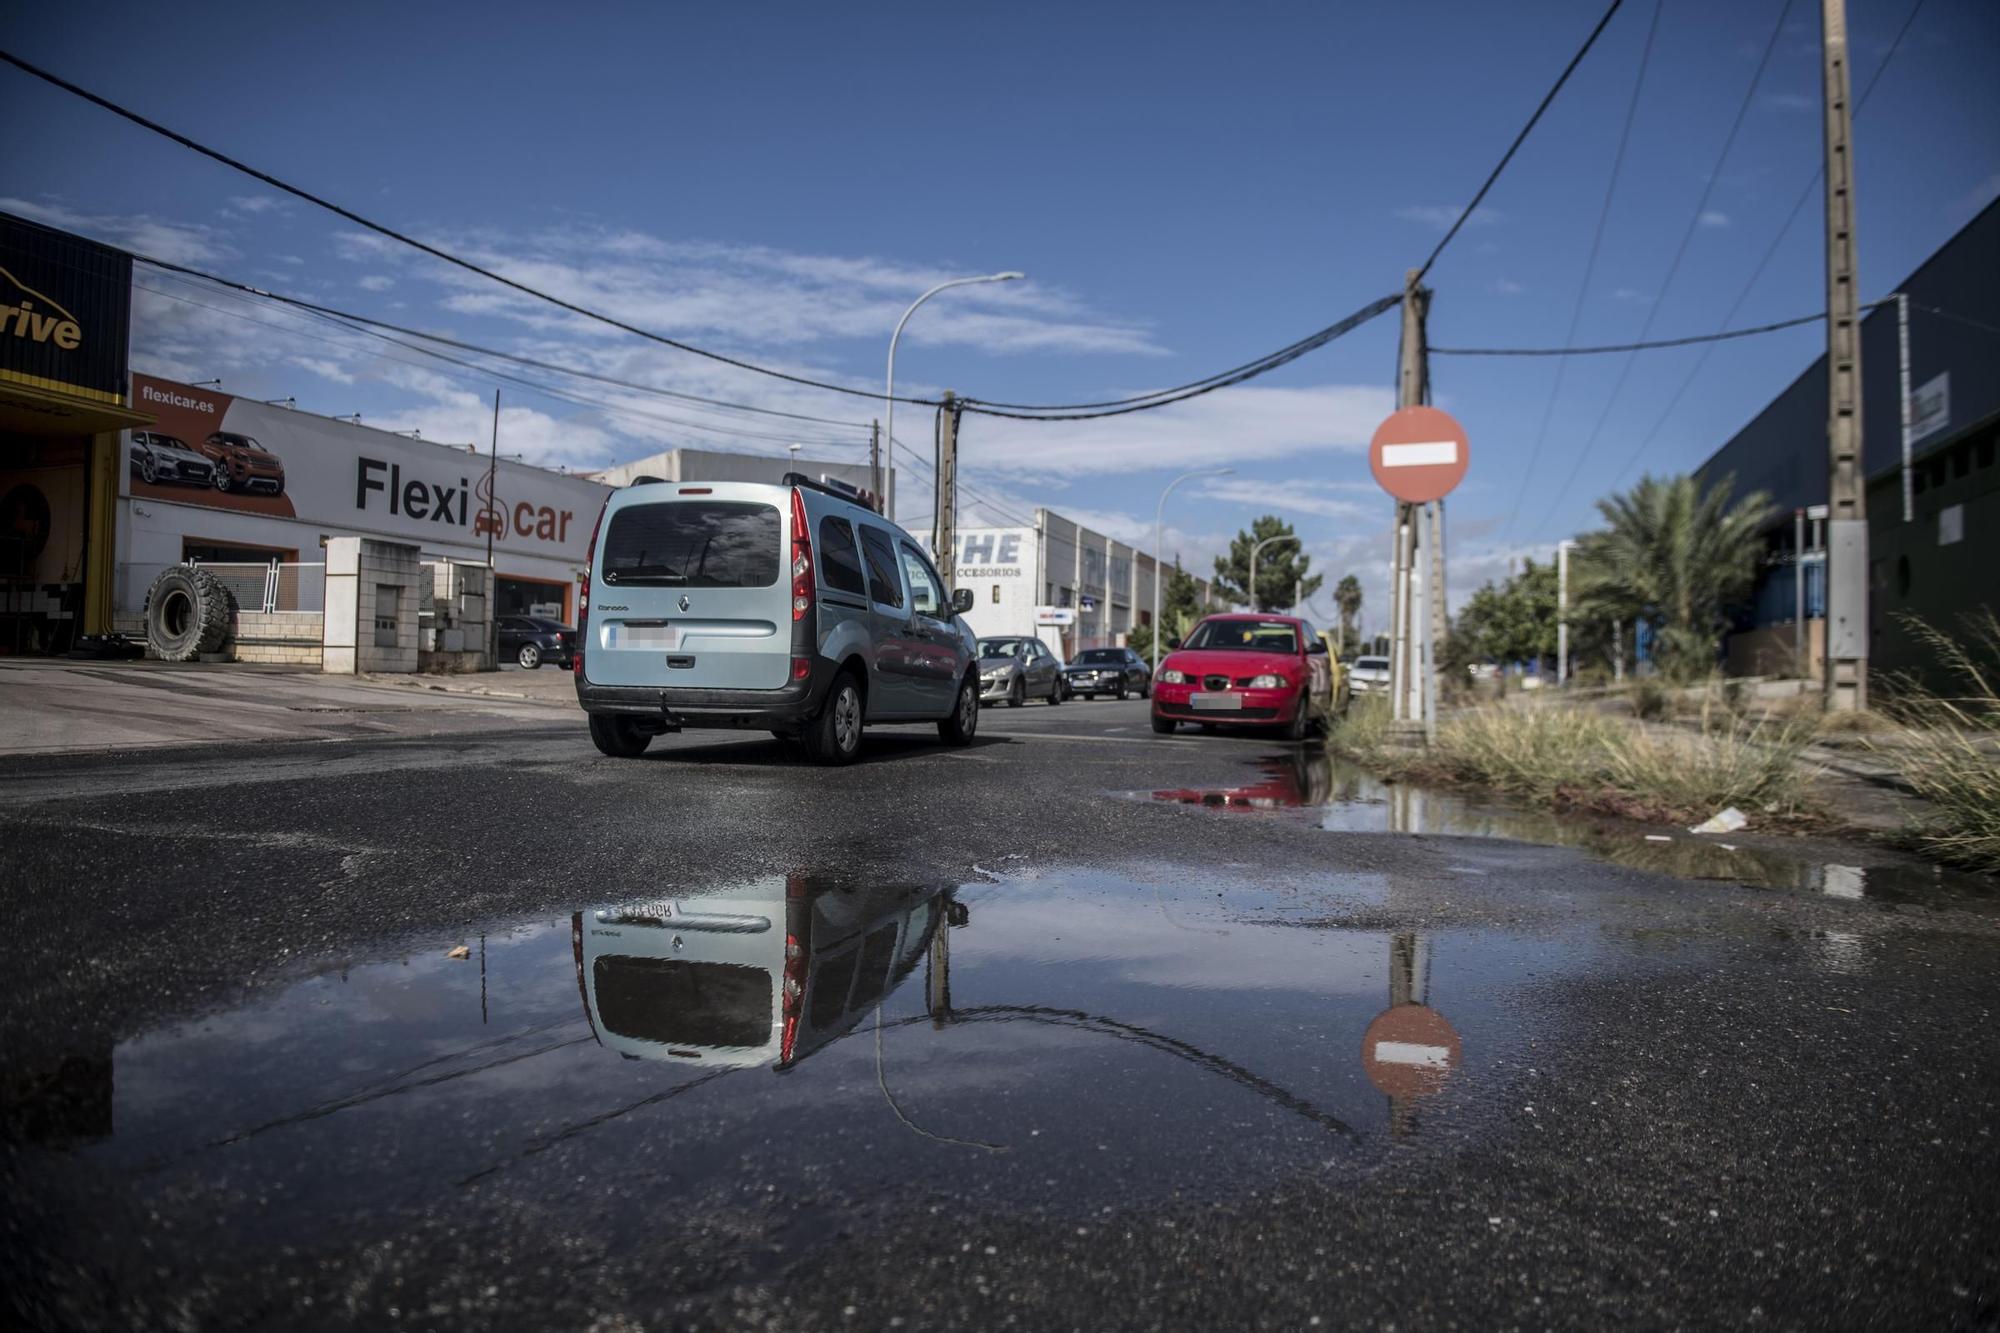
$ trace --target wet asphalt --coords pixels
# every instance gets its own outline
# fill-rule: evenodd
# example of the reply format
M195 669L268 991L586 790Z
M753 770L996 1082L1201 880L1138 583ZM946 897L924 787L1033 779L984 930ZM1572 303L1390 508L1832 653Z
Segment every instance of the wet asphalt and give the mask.
M0 761L0 1074L4 1074L4 1301L29 1327L928 1328L1835 1326L1950 1328L2000 1324L2000 921L1992 888L1880 852L1750 833L1717 843L1399 789L1252 737L1150 735L1140 702L987 711L979 745L947 752L923 728L872 733L865 763L828 772L766 737L686 735L628 763L599 758L573 713L466 734ZM795 941L796 1004L782 1004L786 939Z

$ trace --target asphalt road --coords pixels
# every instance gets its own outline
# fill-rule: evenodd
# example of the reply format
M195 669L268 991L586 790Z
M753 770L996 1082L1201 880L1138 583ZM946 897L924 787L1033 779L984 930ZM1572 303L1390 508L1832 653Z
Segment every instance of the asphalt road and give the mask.
M30 1327L934 1328L1827 1326L1990 1327L2000 1321L2000 936L1990 894L1876 854L1744 838L1741 852L1800 872L1692 881L1646 869L1644 832L1608 826L1563 846L1379 829L1535 827L1344 774L1252 738L1150 735L1142 703L989 710L974 748L941 750L925 728L871 734L865 763L829 772L767 737L671 737L638 762L600 759L571 711L496 717L476 732L0 760L0 1070L4 1070L4 1301ZM783 935L796 937L800 1001L777 1023Z

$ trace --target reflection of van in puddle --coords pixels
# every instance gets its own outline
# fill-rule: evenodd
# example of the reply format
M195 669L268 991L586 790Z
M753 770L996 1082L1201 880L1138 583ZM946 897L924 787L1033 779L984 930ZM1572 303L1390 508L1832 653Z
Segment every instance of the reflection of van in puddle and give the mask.
M617 905L574 914L572 928L578 982L588 1017L600 1042L630 1058L690 1060L713 1066L742 1067L771 1063L782 1070L850 1029L905 978L927 947L944 905L938 890L842 887L802 877L768 879L719 894Z

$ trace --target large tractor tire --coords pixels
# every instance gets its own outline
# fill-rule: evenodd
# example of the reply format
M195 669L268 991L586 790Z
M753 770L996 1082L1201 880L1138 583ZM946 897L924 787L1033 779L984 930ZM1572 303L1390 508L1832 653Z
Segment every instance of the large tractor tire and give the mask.
M205 570L180 564L166 569L153 581L146 598L145 621L148 646L154 656L167 661L184 662L221 649L230 636L234 599L226 588Z

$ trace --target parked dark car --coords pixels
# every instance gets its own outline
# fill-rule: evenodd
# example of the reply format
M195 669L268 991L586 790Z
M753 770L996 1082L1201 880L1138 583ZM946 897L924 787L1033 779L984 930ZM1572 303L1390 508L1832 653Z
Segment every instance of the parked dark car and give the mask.
M498 623L498 654L501 661L514 660L523 668L534 669L546 662L553 662L566 669L571 665L576 643L575 629L544 618L521 616L502 616Z
M1108 694L1121 700L1133 694L1143 699L1149 695L1151 683L1151 669L1145 660L1130 648L1097 648L1082 650L1065 669L1065 677L1072 694L1095 698L1099 694Z

